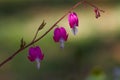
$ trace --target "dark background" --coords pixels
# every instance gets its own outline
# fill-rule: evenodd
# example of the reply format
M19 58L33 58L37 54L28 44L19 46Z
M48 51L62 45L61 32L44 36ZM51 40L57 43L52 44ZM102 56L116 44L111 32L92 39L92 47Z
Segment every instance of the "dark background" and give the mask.
M108 80L113 80L114 78L114 73L113 72L115 67L120 67L120 31L120 15L119 17L120 11L120 5L119 7L120 1L118 0L87 0L90 2L96 5L101 9L102 9L106 12L105 13L101 13L101 17L98 19L95 18L95 15L93 9L88 4L86 8L82 5L81 5L77 8L74 11L78 14L79 20L78 34L75 36L72 34L68 24L67 17L61 21L58 25L60 26L64 26L66 28L69 35L69 38L67 42L65 42L65 47L63 50L59 48L59 44L55 43L53 40L53 30L45 37L37 43L35 44L40 46L45 56L44 60L41 62L41 66L40 70L37 70L36 66L36 62L32 63L27 59L28 53L28 49L24 50L13 59L0 68L0 80L84 80L87 78L90 80L89 77L92 74L96 77L95 73L90 73L97 67L97 68L100 72L101 77L105 76ZM71 7L79 1L80 0L0 0L0 56L0 63L4 60L19 48L21 38L23 37L26 42L29 43L32 39L34 35L36 30L43 20L45 20L47 24L44 29L40 32L38 36L39 36L45 32L51 26ZM103 80L105 79L100 79L97 76L96 80Z

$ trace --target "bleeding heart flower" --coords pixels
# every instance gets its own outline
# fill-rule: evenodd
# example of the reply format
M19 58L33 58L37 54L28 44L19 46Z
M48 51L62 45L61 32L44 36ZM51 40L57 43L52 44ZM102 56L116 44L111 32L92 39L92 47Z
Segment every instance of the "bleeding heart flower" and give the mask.
M100 12L98 8L96 8L94 9L95 15L95 17L98 18L100 17Z
M29 50L28 59L32 62L36 61L37 63L37 67L39 70L40 66L40 62L43 60L44 56L44 55L41 50L39 46L34 46L36 47L30 47Z
M59 27L61 28L57 28L54 30L54 34L53 38L55 42L60 42L60 47L63 48L64 48L64 41L67 41L68 35L64 27Z
M70 12L68 16L68 20L70 27L71 29L72 27L72 31L74 35L76 35L78 31L77 29L79 20L78 21L78 17L76 13L74 12Z

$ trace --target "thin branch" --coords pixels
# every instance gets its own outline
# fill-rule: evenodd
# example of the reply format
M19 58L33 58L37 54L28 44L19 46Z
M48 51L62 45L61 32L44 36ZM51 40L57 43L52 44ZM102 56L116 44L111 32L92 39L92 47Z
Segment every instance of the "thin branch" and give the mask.
M38 34L39 30L37 30L33 39L32 41L33 43L36 38Z
M98 8L98 7L94 5L89 2L85 1L82 2L85 3L89 5L94 8ZM99 9L98 10L104 13L106 11Z

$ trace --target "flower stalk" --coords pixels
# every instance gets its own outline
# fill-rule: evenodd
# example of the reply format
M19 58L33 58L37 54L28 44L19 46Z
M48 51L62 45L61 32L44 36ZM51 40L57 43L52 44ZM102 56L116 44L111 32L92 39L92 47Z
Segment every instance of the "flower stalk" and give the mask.
M46 23L44 23L44 20L43 23L41 24L43 26L38 28L38 30L36 32L35 36L33 37L33 40L30 43L27 44L23 41L23 43L21 43L23 45L15 52L12 55L5 59L4 61L0 63L0 67L2 67L5 64L12 60L18 54L21 52L25 49L31 46L32 45L40 40L48 34L54 27L56 27L57 24L67 16L71 11L73 11L75 8L77 8L79 5L81 5L81 4L87 4L90 5L91 7L98 8L96 6L84 0L82 1L80 1L74 5L73 7L70 8L65 14L60 18L45 33L43 33L44 34L37 38L37 34L38 34L38 32L45 26ZM98 7L99 11L104 12L103 10L100 10ZM39 67L39 64L38 67ZM24 44L23 44L24 43Z

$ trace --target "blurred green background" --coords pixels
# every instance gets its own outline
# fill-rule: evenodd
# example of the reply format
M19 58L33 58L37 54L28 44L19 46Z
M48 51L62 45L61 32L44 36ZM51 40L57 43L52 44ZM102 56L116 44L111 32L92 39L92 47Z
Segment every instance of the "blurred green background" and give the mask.
M74 11L78 14L79 18L79 28L78 26L79 31L77 35L75 36L72 34L68 24L67 17L61 21L58 25L60 26L64 26L69 34L69 38L67 42L65 42L65 47L64 49L60 49L58 44L56 44L53 40L53 30L46 36L38 42L35 44L40 46L45 56L44 60L41 62L41 66L40 70L37 70L36 65L36 63L31 63L27 58L28 53L28 49L27 49L23 51L19 54L12 60L0 68L0 80L85 80L90 74L94 74L90 71L97 66L98 67L102 68L101 72L104 72L107 78L106 80L114 80L114 75L113 71L115 67L120 67L120 15L119 17L120 11L120 0L87 0L89 1L96 5L101 9L105 10L105 14L101 13L101 17L98 19L95 18L95 15L92 8L88 6L86 7L82 5L75 9ZM45 20L47 24L43 30L39 33L39 37L41 35L52 25L71 7L79 1L80 0L0 0L0 55L0 63L4 60L19 48L21 38L25 38L23 39L28 43L31 41L34 35L36 30L43 20Z

